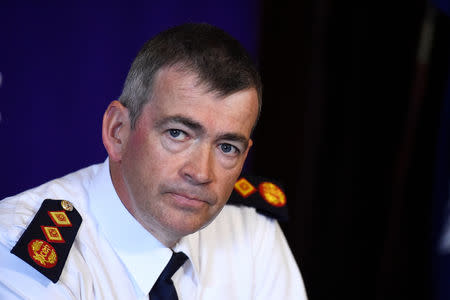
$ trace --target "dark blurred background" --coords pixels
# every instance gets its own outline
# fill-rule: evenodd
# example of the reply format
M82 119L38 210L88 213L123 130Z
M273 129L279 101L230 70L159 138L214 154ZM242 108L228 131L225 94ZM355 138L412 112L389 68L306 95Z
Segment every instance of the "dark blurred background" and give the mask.
M346 3L323 0L276 1L272 0L186 1L111 1L103 4L69 3L48 1L1 1L0 6L0 128L1 147L0 199L19 192L94 163L102 162L107 156L101 142L101 117L109 102L118 98L130 64L142 44L156 33L170 26L185 22L207 22L223 28L243 43L260 67L264 86L264 100L262 116L254 136L255 143L245 171L282 180L287 192L290 220L281 224L301 269L309 299L450 299L450 248L447 235L450 117L450 5L448 0L362 3Z

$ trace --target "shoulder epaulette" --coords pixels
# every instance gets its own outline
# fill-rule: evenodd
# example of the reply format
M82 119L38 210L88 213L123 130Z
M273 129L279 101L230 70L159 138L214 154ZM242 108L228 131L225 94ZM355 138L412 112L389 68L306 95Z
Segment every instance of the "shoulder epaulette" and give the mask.
M54 200L46 199L27 228L11 251L15 255L22 259L53 282L55 283L58 281L77 233L82 221L81 216L69 201L63 200Z
M235 183L233 191L227 204L236 205L243 205L253 207L260 213L280 221L288 221L288 212L286 198L284 191L280 183L273 180L258 176L251 175L247 175L242 177Z

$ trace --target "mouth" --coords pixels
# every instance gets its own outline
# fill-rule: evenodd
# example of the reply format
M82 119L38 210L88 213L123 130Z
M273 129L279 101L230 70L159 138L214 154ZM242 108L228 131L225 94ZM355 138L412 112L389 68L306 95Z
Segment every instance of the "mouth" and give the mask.
M170 192L168 193L171 197L171 198L177 206L185 208L198 209L206 205L211 205L207 200L203 200L203 199L197 196L176 192Z
M214 192L206 188L192 187L185 186L181 183L174 182L172 183L165 183L160 186L159 189L160 194L167 196L169 200L175 205L179 207L194 208L199 208L207 206L213 206L218 203L218 199Z

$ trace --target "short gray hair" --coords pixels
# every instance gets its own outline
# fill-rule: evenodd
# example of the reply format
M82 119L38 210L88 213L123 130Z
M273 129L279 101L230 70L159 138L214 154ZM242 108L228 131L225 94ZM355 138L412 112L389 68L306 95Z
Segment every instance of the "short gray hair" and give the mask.
M194 73L198 76L200 83L205 84L209 91L217 92L222 96L226 96L236 92L250 88L255 88L257 92L259 105L258 110L258 117L260 113L262 100L262 86L260 76L248 53L238 41L221 29L205 23L188 23L165 30L146 42L133 62L125 82L123 90L119 100L128 109L132 128L134 127L144 105L148 102L152 95L152 90L156 74L159 70L177 65L182 66L183 70Z

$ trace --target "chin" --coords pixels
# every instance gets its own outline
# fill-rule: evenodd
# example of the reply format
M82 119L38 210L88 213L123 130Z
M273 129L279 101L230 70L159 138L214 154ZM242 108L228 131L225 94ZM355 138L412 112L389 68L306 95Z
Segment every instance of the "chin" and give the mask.
M180 236L185 236L196 232L204 228L211 223L214 218L215 217L211 217L203 219L185 217L175 222L170 222L169 226L171 227L173 231L177 232Z

